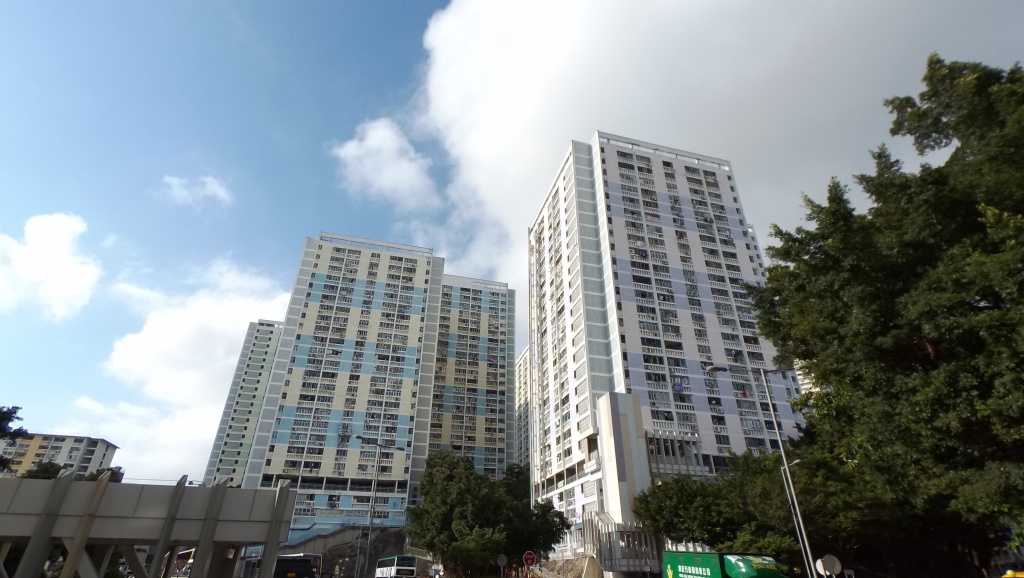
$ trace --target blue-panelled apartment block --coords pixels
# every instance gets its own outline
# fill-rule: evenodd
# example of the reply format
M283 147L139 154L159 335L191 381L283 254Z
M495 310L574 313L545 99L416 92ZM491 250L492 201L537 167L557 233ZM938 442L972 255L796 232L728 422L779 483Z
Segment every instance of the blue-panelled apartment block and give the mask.
M325 233L307 240L265 390L258 393L262 403L244 434L249 448L242 487L273 487L286 478L300 491L293 516L290 542L351 525L387 526L404 527L406 506L416 501L428 450L443 447L473 458L481 473L501 475L512 439L504 433L512 399L513 368L508 362L508 349L514 346L514 296L506 284L444 275L444 261L425 248Z
M515 441L511 427L506 431L506 416L513 416L514 365L511 361L509 344L514 344L514 293L506 284L449 275L444 275L439 318L433 395L431 405L429 449L447 449L472 459L478 471L496 478L504 472L506 459L512 460Z

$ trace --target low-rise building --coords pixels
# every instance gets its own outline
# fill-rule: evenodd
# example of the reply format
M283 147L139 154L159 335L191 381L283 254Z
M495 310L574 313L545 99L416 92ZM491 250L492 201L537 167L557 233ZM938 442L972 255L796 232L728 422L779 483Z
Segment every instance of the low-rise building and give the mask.
M100 469L110 468L114 453L119 448L105 439L82 436L61 435L40 433L30 433L23 437L5 441L0 449L0 456L9 460L7 474L19 476L45 462L55 462L71 470L77 475L85 475Z

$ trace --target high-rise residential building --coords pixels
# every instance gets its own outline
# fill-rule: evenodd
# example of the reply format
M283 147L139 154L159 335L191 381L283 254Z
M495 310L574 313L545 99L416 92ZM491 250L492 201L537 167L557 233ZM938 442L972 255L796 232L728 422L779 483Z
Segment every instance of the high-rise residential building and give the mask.
M513 458L515 446L513 415L514 367L509 358L514 338L515 293L506 284L445 274L443 278L438 324L434 381L431 405L429 446L427 450L447 449L472 459L478 471L496 478L504 473L506 461Z
M516 442L515 447L514 461L523 466L529 466L530 460L530 382L529 349L525 349L517 358L515 368L515 424L514 433Z
M529 232L530 294L530 385L531 471L536 496L551 499L577 525L562 547L570 552L584 548L586 518L605 528L634 522L631 498L664 475L711 475L730 452L765 452L775 448L774 427L759 371L774 357L773 347L758 336L755 314L743 286L762 283L764 268L758 241L741 207L736 178L728 161L599 132L588 142L572 142ZM793 434L796 417L786 402L797 393L796 377L791 371L768 374L784 432ZM620 565L620 571L639 569Z
M230 485L240 484L249 458L255 433L277 350L283 323L261 319L249 325L228 394L203 482L210 486L218 479L227 478Z
M118 447L104 439L91 437L35 433L31 433L25 436L15 439L6 440L0 450L0 456L10 460L7 473L13 475L21 475L45 462L53 462L73 471L77 475L86 475L97 470L110 468L113 457Z
M512 437L506 434L506 415L511 413L513 378L507 351L514 338L514 295L505 284L444 275L444 259L434 255L432 249L326 233L306 241L264 395L242 487L271 487L286 478L300 490L292 520L293 540L350 525L367 525L372 508L373 526L404 527L406 506L418 499L418 486L429 449L447 448L472 458L482 473L500 475L511 452Z

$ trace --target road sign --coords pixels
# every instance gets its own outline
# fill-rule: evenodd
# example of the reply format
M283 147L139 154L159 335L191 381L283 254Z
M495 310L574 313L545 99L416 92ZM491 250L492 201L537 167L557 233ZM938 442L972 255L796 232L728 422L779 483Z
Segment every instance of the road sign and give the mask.
M501 554L497 557L496 561L499 566L503 567L507 565L508 560L506 556L507 555Z
M535 553L531 551L526 551L523 556L523 561L526 566L532 566L537 563L537 559Z

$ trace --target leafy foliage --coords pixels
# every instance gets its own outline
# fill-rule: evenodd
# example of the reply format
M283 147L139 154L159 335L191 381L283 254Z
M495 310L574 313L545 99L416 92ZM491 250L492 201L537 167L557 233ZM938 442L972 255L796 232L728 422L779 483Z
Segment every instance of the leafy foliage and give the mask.
M63 469L62 465L52 461L42 461L34 467L24 472L20 477L32 479L53 479L57 477Z
M108 472L110 472L110 482L115 483L122 483L124 475L123 472L120 468L99 468L85 475L77 475L76 478L85 481L96 481L103 475Z
M878 479L874 486L889 493L887 501L905 513L908 520L936 524L945 560L978 557L982 561L1003 536L1006 525L1024 520L1024 220L1024 73L1018 65L1005 72L977 63L947 63L934 55L929 59L920 98L898 97L885 102L895 115L892 134L912 137L919 153L956 146L942 166L924 165L912 175L882 147L874 153L876 173L855 178L874 204L866 214L856 214L846 197L846 188L833 181L825 205L806 200L811 229L772 230L780 245L767 251L774 261L766 285L751 292L761 312L760 330L778 346L782 358L802 360L819 389L806 400L812 410L808 422L813 442L833 451L846 471Z
M20 427L16 428L12 427L13 423L22 419L17 415L18 411L22 408L15 406L0 406L0 442L12 441L24 436L28 435L25 429ZM9 465L9 460L0 456L0 470L6 469Z
M504 553L512 561L518 560L527 549L541 553L551 551L570 527L562 513L554 509L550 502L539 502L531 508L529 478L526 470L516 465L509 466L503 479L494 481L476 472L471 462L450 452L433 452L428 458L420 489L422 500L420 505L409 508L409 535L445 566L446 573L462 576L477 574L494 564L498 555Z
M800 401L808 411L803 436L790 447L795 485L815 555L832 552L861 576L979 576L993 551L1008 539L1008 528L1024 524L1024 72L1018 65L1004 72L978 63L945 62L934 54L928 61L921 95L885 101L895 116L891 134L912 137L920 154L953 147L942 166L922 165L917 173L906 172L884 147L874 153L875 173L855 178L873 204L866 213L856 213L847 197L847 187L833 180L823 204L806 199L808 226L791 231L772 229L779 245L766 251L773 260L765 286L749 288L760 314L759 331L778 347L780 366L799 359L817 387ZM787 538L796 534L784 506L784 493L775 458L742 456L715 482L672 480L637 497L637 512L644 524L674 539L701 540L718 549L761 549L785 558Z
M793 536L788 507L782 488L780 473L781 460L777 456L761 457L745 454L732 458L729 471L724 471L715 479L702 479L685 476L674 477L637 495L634 500L634 513L646 529L676 542L701 542L719 551L748 552L772 555L783 565L794 568L800 560L799 547Z

